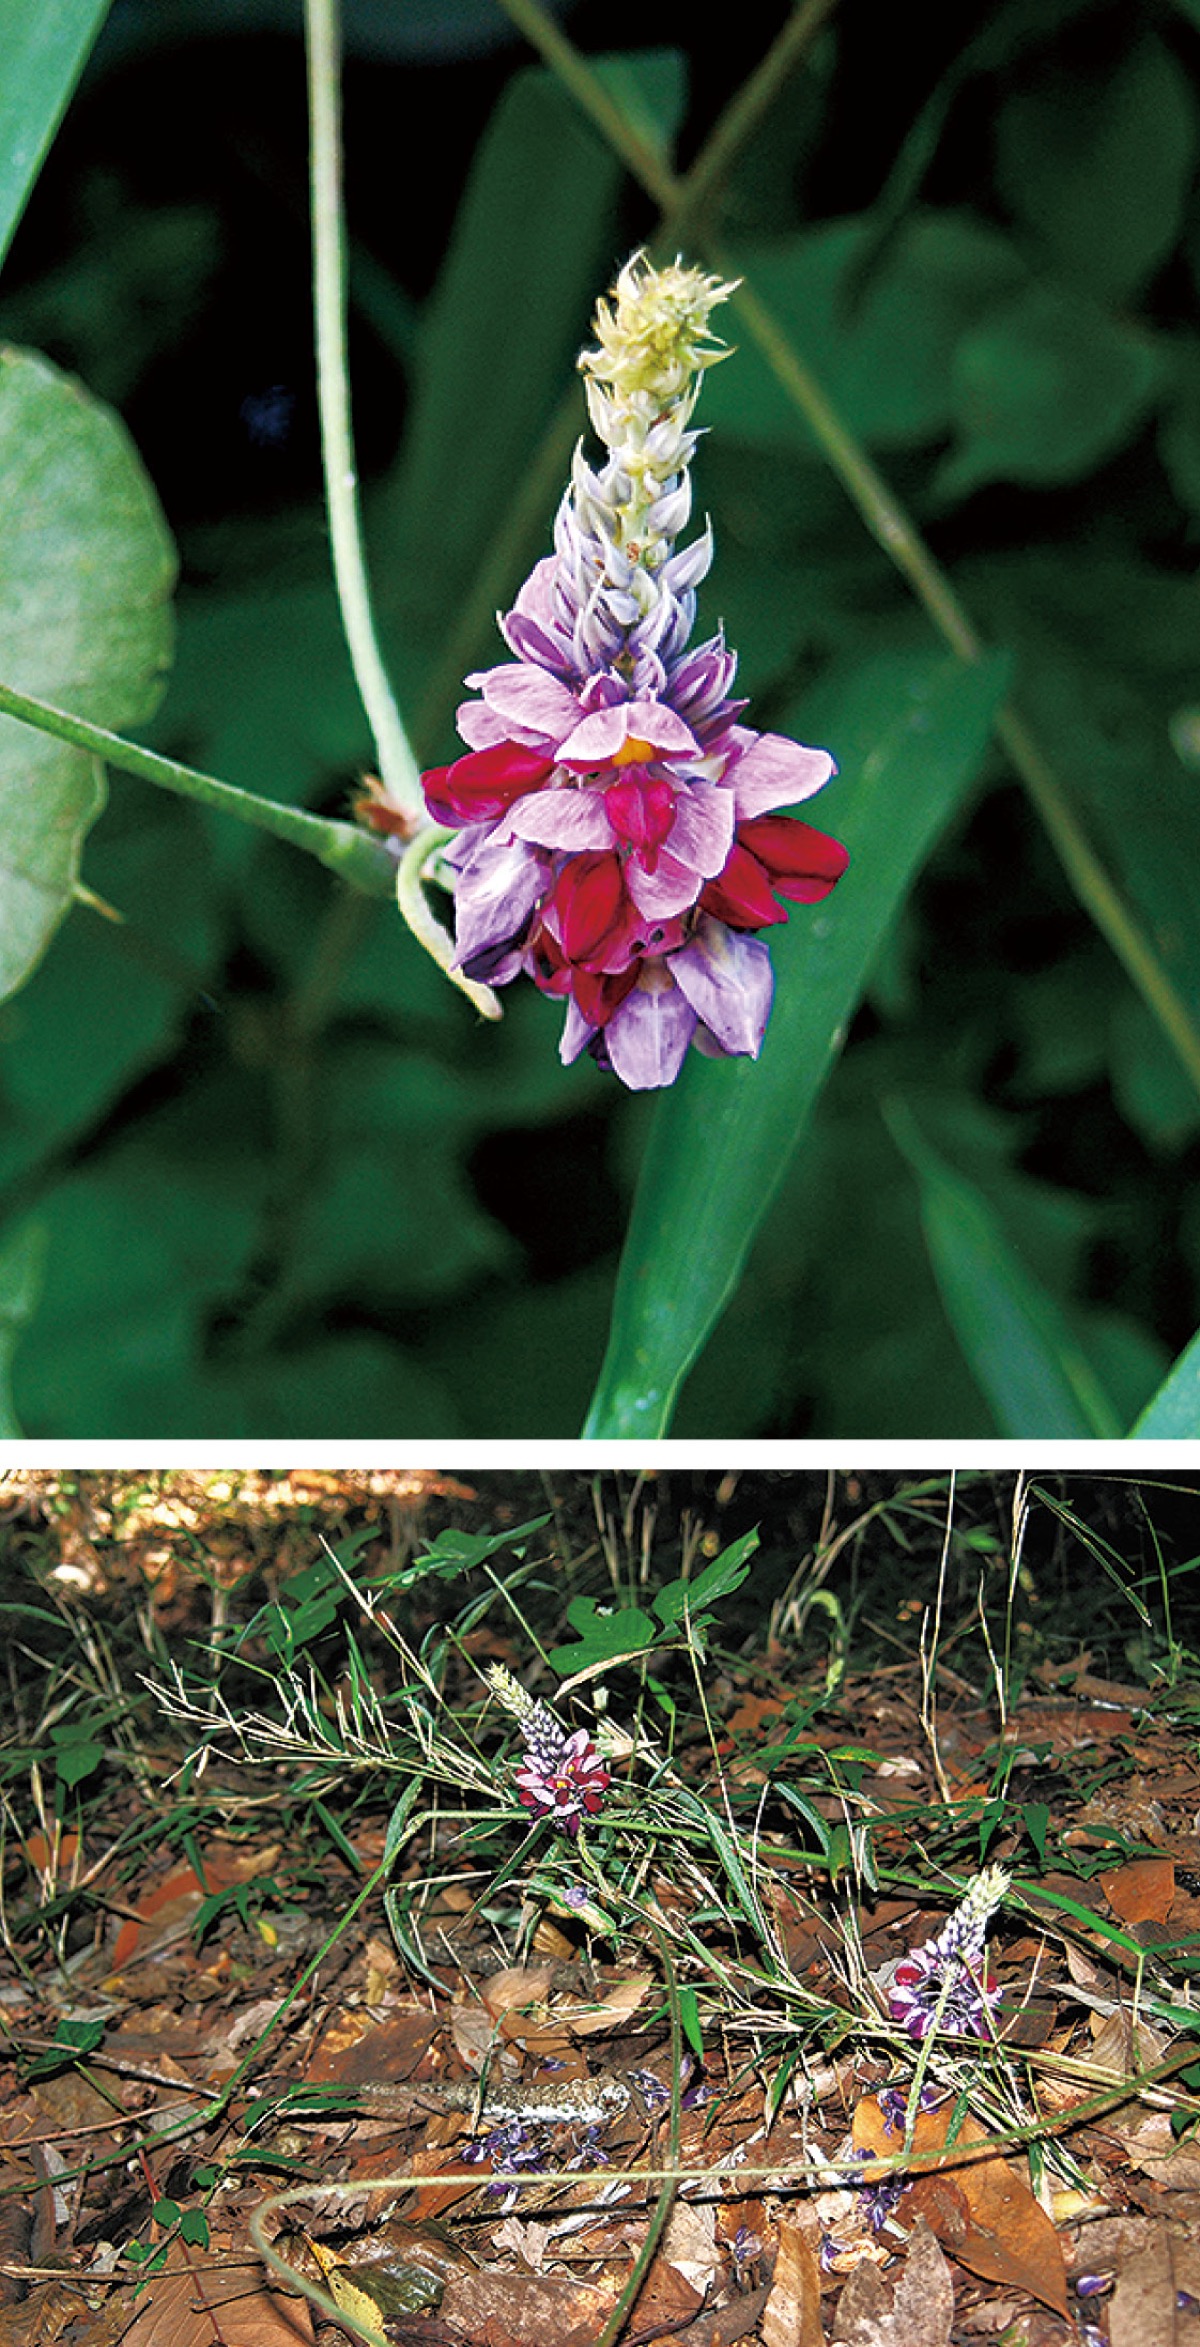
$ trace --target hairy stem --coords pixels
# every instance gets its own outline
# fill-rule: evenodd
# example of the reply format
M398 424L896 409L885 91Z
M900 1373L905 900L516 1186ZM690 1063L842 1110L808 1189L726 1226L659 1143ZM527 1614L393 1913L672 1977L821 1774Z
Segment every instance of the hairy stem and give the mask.
M353 826L262 797L180 763L6 685L0 684L0 714L6 714L97 756L107 764L263 830L311 854L352 885L371 895L391 894L395 887L396 861L381 843Z

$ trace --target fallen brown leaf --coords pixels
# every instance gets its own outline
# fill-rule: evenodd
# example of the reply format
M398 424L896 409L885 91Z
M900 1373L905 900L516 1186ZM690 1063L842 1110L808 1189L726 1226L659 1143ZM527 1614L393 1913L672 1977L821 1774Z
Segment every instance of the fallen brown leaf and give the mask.
M217 2347L236 2338L237 2347L310 2347L314 2336L308 2300L268 2284L260 2261L250 2256L217 2260L197 2256L189 2268L173 2253L172 2269L153 2277L146 2285L142 2308L125 2334L121 2347Z
M954 2315L953 2285L947 2262L932 2232L920 2220L914 2228L903 2271L892 2288L869 2260L856 2267L842 2291L834 2321L833 2338L845 2347L948 2347Z
M1027 2186L1002 2157L998 2156L920 2175L907 2192L903 2207L921 2215L956 2259L976 2275L1027 2291L1067 2319L1069 2312L1062 2250L1053 2225ZM897 2131L887 2132L886 2118L875 2097L865 2097L855 2110L853 2126L855 2146L871 2151L895 2153L901 2146ZM954 2111L948 2109L920 2115L915 2132L913 2149L925 2154L944 2146ZM988 2142L988 2132L968 2114L955 2136L955 2149Z
M1180 2292L1193 2299L1200 2298L1200 2255L1194 2247L1174 2240L1165 2223L1157 2228L1153 2239L1129 2258L1119 2273L1108 2309L1110 2347L1183 2347L1195 2339L1197 2320L1194 2306L1179 2306Z
M762 2347L823 2347L824 2333L821 2315L821 2276L810 2227L802 2222L784 2221L780 2224L778 2252L769 2296L761 2318Z
M1130 1861L1117 1869L1100 1875L1100 1882L1110 1906L1120 1921L1131 1926L1144 1921L1166 1922L1175 1896L1174 1864L1167 1858Z

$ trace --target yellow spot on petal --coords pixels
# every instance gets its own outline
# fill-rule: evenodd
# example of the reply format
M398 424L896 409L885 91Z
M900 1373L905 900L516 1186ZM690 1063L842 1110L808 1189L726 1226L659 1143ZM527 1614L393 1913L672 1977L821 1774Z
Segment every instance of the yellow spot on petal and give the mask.
M618 767L636 762L644 763L657 755L654 745L637 737L628 737L615 753L611 762Z

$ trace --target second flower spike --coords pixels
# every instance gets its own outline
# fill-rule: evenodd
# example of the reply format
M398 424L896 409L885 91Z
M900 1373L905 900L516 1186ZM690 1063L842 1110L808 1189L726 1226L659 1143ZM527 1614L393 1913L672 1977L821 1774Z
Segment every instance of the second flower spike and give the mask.
M515 659L467 678L478 696L459 707L457 725L467 753L422 778L431 815L459 832L445 858L455 886L456 962L468 977L502 986L523 972L567 1005L560 1055L568 1062L585 1050L633 1089L673 1083L692 1042L708 1053L758 1056L774 987L768 948L755 932L787 919L789 904L817 902L836 884L849 859L838 841L779 811L811 797L835 771L830 754L738 723L745 703L731 698L736 661L720 634L691 649L696 587L712 560L710 529L678 548L691 508L692 414L706 368L730 354L711 332L709 314L734 288L681 263L659 270L637 253L596 315L597 348L581 355L591 421L608 454L597 471L579 449L555 527L555 553L537 564L500 626Z

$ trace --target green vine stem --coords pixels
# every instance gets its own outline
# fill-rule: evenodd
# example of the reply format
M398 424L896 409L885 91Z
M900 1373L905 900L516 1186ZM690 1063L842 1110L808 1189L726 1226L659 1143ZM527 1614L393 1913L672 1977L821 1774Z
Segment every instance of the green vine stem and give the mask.
M590 65L536 0L502 0L511 17L663 212L657 236L669 239L699 208L696 190L708 198L731 161L736 138L745 137L825 17L815 0L802 0L748 85L753 105L739 92L686 177L676 176L627 120ZM872 535L908 582L943 639L966 663L981 660L985 649L969 615L905 510L758 295L744 282L732 301L786 393L802 414ZM1042 820L1072 888L1170 1040L1195 1089L1200 1093L1200 1027L1089 839L1058 775L1019 711L1009 702L997 715L996 732ZM707 264L723 276L736 275L736 263L698 226L694 241Z
M396 861L381 842L355 826L265 798L180 763L6 685L0 683L0 711L98 757L107 764L260 829L308 853L359 890L372 895L392 895L396 885Z
M401 859L396 878L396 892L400 913L414 935L456 987L467 996L485 1018L495 1021L502 1017L502 1008L495 993L485 985L472 980L452 966L454 941L432 912L424 892L424 882L431 865L443 845L455 835L447 829L427 824L408 845Z
M382 658L373 620L359 512L348 377L345 233L342 192L340 38L338 0L305 0L311 159L311 197L318 388L323 466L336 590L354 673L375 744L381 777L393 802L417 824L427 820L418 768L400 716Z

